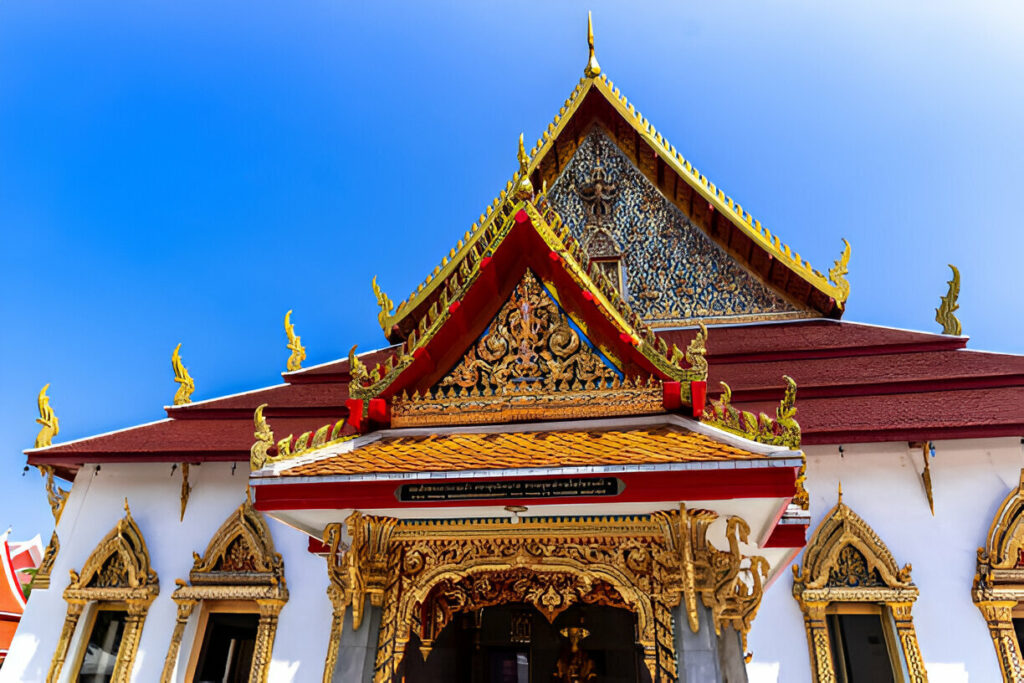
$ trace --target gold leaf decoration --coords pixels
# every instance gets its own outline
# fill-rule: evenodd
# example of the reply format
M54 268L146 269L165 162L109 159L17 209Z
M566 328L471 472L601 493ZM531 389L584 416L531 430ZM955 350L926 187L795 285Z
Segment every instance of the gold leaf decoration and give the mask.
M301 369L302 362L306 357L305 349L301 342L301 337L295 334L294 326L291 322L290 317L293 310L289 310L285 315L284 326L288 340L287 347L291 352L286 365L288 371L291 372Z
M40 418L35 419L42 427L35 440L35 448L43 448L48 447L52 444L52 440L59 432L59 421L50 405L50 401L46 393L50 385L47 383L41 390L37 399Z
M194 390L194 381L181 361L180 354L181 343L179 343L172 354L172 368L175 374L174 380L179 386L173 398L173 405L181 405L191 403L191 395Z
M941 297L940 305L936 310L935 320L941 325L943 334L958 336L962 335L962 324L954 313L959 309L958 300L960 288L960 275L957 267L949 264L952 274L952 279L948 281L948 289L946 294Z

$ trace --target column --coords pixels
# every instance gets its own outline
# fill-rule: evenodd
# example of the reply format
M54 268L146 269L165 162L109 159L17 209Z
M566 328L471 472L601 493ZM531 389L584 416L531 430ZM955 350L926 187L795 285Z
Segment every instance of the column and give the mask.
M722 683L748 683L745 655L741 633L729 626L721 628L721 633L718 638L718 649L719 665L722 679Z
M908 669L910 683L927 683L927 674L916 636L911 615L912 602L897 602L888 604L893 616L897 634ZM1009 629L1013 632L1012 622Z
M71 640L85 605L85 602L69 602L68 610L49 671L46 679L47 683L55 683L58 679L67 655Z
M836 679L825 613L827 602L806 602L805 607L805 614L804 618L811 655L811 664L813 675L812 680L822 683L835 683Z
M113 672L111 683L129 683L142 630L150 602L152 598L141 601L131 599L127 601L127 613L124 630L118 653L118 659Z
M337 648L336 662L331 677L327 680L331 683L372 683L382 614L382 608L367 603L359 630L353 629L351 609L345 612L340 638L331 646Z
M1024 680L1024 660L1016 636L1012 621L1012 609L1018 604L1014 601L982 601L977 604L989 626L990 632L999 660L1004 682L1009 683Z
M188 600L178 599L177 604L177 618L166 657L161 677L161 683L171 683L176 666L181 643L186 625L196 604L196 600Z
M269 669L272 657L272 649L277 627L279 614L284 602L278 599L256 600L259 610L259 618L250 676L250 681L257 683L264 683L268 682Z
M699 626L698 632L694 633L689 626L687 614L682 606L673 609L673 617L675 626L676 648L679 660L679 683L724 683L719 663L718 641L713 624L710 610L699 603L697 607Z

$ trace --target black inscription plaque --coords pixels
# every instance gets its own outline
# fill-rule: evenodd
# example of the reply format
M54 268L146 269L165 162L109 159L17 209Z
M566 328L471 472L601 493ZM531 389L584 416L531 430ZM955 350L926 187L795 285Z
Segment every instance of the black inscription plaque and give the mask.
M481 499L521 499L593 496L614 496L620 494L624 488L624 483L616 477L590 477L586 478L573 478L507 481L472 481L405 484L398 487L396 495L400 502L428 502Z

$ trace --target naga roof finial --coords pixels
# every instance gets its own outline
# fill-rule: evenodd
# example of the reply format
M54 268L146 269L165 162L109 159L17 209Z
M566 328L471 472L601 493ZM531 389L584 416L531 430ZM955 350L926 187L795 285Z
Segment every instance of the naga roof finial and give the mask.
M301 342L301 337L295 334L294 325L290 320L292 309L285 314L284 326L288 340L286 347L292 352L286 363L287 371L292 372L301 369L302 362L306 357L305 349Z
M594 38L591 12L588 10L588 38L589 58L583 74L588 78L595 78L600 75L601 69L595 55L594 44Z
M960 275L957 267L949 264L953 274L952 278L948 283L948 291L941 299L940 305L936 310L935 320L943 327L942 333L947 335L962 336L962 326L960 321L954 313L960 308L957 302L960 288Z
M48 382L41 390L38 396L38 406L40 417L35 420L41 425L41 429L35 440L35 448L42 448L49 447L52 443L52 439L59 431L59 422L49 402L49 398L46 394L49 384Z
M534 193L534 189L529 177L529 172L528 168L529 162L529 157L525 151L523 135L521 132L519 139L518 155L519 166L518 181L515 195L517 199L524 200L528 200L532 198Z
M175 394L173 400L173 405L181 405L191 403L191 395L194 390L194 382L181 360L179 352L182 344L179 342L172 355L172 366L175 376L174 381L180 385Z

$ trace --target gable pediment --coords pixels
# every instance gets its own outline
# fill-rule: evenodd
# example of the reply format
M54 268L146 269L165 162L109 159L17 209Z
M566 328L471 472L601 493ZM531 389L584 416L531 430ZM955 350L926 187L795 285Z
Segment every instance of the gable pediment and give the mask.
M741 322L812 317L821 315L768 285L715 242L640 171L600 125L593 124L583 138L548 193L552 205L594 259L602 261L611 272L616 272L623 294L631 306L648 324L659 326L690 324L696 320L708 322Z

